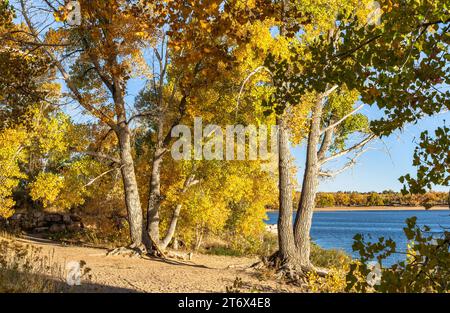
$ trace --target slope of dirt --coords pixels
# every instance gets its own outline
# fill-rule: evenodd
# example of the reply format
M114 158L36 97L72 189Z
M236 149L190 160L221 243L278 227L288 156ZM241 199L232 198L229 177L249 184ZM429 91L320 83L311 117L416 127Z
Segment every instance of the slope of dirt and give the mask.
M260 280L254 271L245 269L258 260L254 258L205 255L194 255L191 261L171 260L164 260L153 258L134 258L122 256L106 256L107 250L102 249L72 246L66 246L56 243L27 238L28 239L19 239L22 243L29 244L42 248L42 255L52 255L55 265L64 269L66 264L71 261L84 261L91 270L91 280L83 282L82 286L71 290L79 292L197 292L226 292L227 285L231 287L238 277L242 282L240 290L245 291L282 292L292 292L299 291L296 287L280 283L273 280Z

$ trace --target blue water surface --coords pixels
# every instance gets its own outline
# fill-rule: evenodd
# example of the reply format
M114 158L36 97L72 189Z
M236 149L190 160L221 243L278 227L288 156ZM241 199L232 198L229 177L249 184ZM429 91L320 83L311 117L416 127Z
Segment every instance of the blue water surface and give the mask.
M352 251L353 238L355 234L360 233L371 237L371 241L376 241L380 237L390 238L397 242L397 250L406 250L407 240L404 234L405 220L410 217L416 216L419 225L426 225L430 227L433 235L438 236L443 233L444 228L450 229L450 211L443 211L433 210L429 211L421 210L417 211L411 210L406 211L348 211L314 212L311 234L312 240L323 248L330 249L340 249L356 258L360 255ZM268 212L268 217L267 224L277 224L278 212ZM397 254L390 257L384 264L389 265L397 261L404 259L404 255Z

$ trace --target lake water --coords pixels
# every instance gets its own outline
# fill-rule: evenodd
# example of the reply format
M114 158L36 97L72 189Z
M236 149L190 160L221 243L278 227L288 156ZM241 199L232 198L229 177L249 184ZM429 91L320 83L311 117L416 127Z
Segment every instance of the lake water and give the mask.
M344 211L322 212L314 212L311 235L313 241L322 247L328 249L341 249L356 258L358 254L352 252L353 236L358 233L371 236L370 241L377 241L378 237L392 238L397 244L397 250L406 250L407 240L403 232L403 227L405 227L405 220L410 217L416 216L419 225L426 225L430 227L433 234L437 235L442 234L444 228L450 228L450 211L427 211L423 210L417 211L409 210L407 211ZM268 212L268 219L267 224L277 224L278 212ZM398 260L404 259L404 255L393 255L384 265L389 265Z

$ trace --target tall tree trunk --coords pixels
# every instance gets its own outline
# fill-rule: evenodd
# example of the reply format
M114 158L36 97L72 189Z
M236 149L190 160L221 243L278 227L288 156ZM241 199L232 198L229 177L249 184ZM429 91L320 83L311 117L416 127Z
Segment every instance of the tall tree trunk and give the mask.
M154 155L152 163L152 171L150 181L150 188L148 204L147 217L147 231L149 236L154 244L159 244L160 239L159 228L159 221L160 223L159 213L161 198L161 181L160 183L161 166L165 149L157 148Z
M178 220L182 206L180 202L176 207L174 211L170 225L165 237L164 238L161 243L160 246L161 249L166 249L173 237L175 233ZM179 196L182 197L187 192L190 187L198 183L200 181L195 181L195 174L191 173L185 180L181 191ZM193 171L195 170L196 166L194 166Z
M279 251L278 256L282 262L289 262L295 259L297 253L294 241L294 234L292 224L292 216L293 206L290 164L289 135L286 123L283 117L277 117L279 149L278 153L279 177L279 207L278 230Z
M322 106L321 99L313 110L310 130L308 139L307 150L306 165L298 210L295 222L295 243L299 254L299 258L302 265L308 267L310 266L310 233L315 202L317 192L319 172L320 166L318 156L318 146L321 135L321 126Z
M168 230L166 235L162 241L161 242L160 247L165 250L171 241L175 233L178 220L182 206L182 204L177 204L177 205L173 213L172 219Z
M298 254L296 249L292 222L293 216L293 197L291 180L290 161L291 156L289 146L289 132L286 120L283 114L279 116L278 115L276 121L278 128L278 156L279 178L279 207L278 230L278 237L279 249L277 257L283 264L290 265L296 262ZM289 9L289 1L283 0L282 3L281 17L282 23L280 27L280 36L283 36L285 32L285 14Z
M202 222L202 225L197 225L196 228L195 243L194 250L197 251L200 249L202 242L204 233L203 224Z
M130 131L127 125L120 125L117 134L119 141L121 165L121 170L124 188L126 206L127 210L130 229L130 235L133 247L141 247L142 243L143 221L142 209L139 194L132 155L131 142L131 136Z

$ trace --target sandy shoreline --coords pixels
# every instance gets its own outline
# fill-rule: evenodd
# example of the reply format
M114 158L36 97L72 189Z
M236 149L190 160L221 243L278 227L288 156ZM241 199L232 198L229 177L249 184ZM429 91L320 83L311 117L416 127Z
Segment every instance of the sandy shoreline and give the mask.
M425 208L423 207L404 207L382 206L378 206L376 207L337 207L321 208L317 208L316 207L315 212L328 212L349 211L418 211L425 210ZM433 207L429 210L434 211L441 211L450 210L449 207ZM278 212L278 210L269 210L266 212Z

